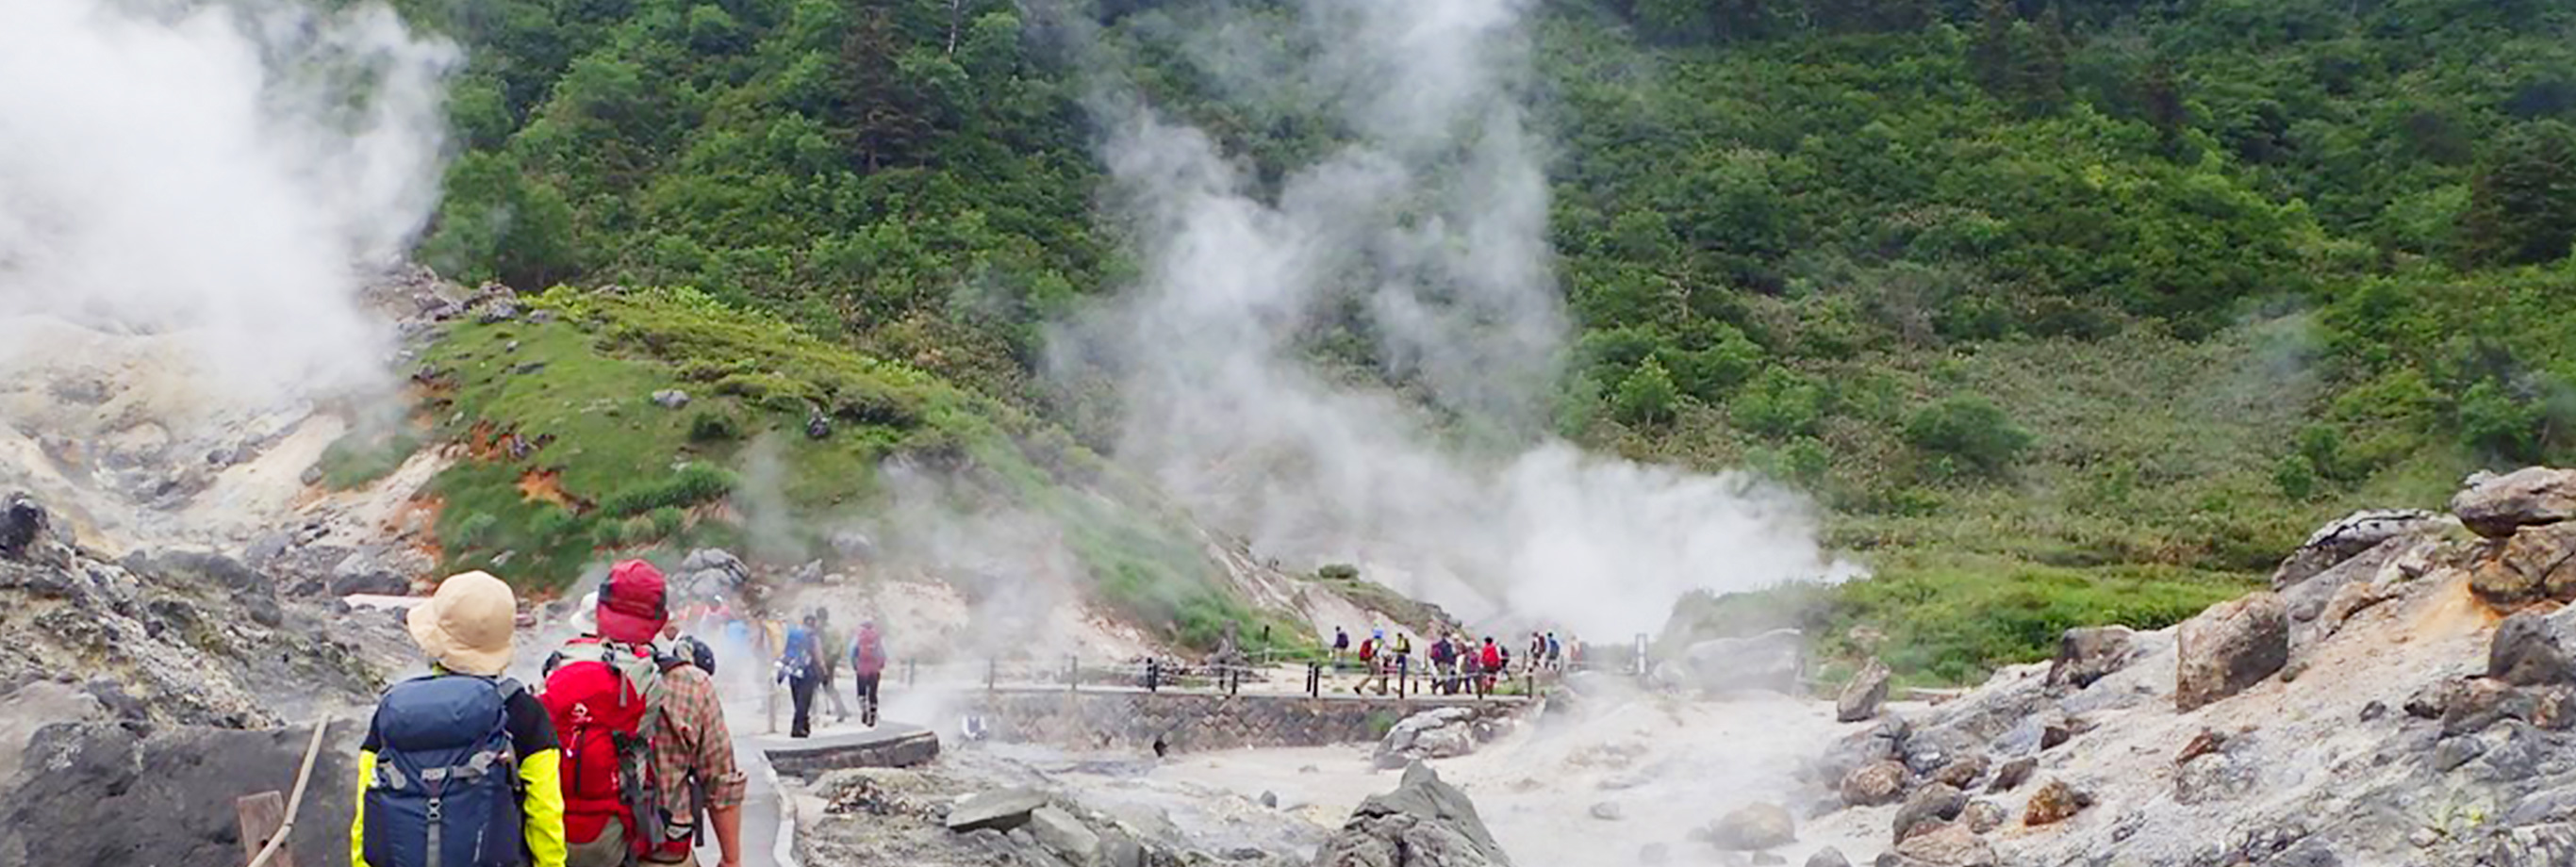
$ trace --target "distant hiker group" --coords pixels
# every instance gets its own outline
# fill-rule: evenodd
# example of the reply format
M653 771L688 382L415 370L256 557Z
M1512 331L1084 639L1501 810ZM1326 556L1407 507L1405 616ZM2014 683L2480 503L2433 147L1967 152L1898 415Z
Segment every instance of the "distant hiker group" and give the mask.
M1352 693L1387 695L1389 678L1403 681L1417 676L1427 679L1430 691L1446 695L1473 692L1480 695L1492 692L1501 680L1513 676L1512 650L1489 635L1474 643L1462 634L1441 634L1427 648L1427 665L1415 664L1411 637L1399 628L1390 639L1385 629L1375 629L1353 649L1347 630L1336 626L1329 651L1336 667L1353 662L1363 672L1352 688ZM1533 632L1520 673L1562 672L1570 661L1566 647L1553 632Z
M860 703L862 724L872 727L877 724L880 680L887 661L882 635L873 619L863 621L856 636L845 643L830 625L828 610L818 607L806 614L801 625L788 631L782 642L773 677L789 687L793 706L790 737L809 737L816 693L828 694L840 721L849 720L849 710L832 686L837 678L840 655L834 650L845 647L856 680L855 693Z

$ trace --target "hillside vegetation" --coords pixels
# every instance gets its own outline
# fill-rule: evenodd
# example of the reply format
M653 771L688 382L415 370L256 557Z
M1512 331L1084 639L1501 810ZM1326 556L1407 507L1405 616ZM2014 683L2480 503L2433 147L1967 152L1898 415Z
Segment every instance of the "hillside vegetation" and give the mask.
M2576 269L2576 8L2534 0L1796 0L1569 0L1534 13L1535 100L1551 149L1558 276L1581 331L1555 407L1561 434L1633 457L1707 467L1751 464L1814 492L1831 508L1831 542L1872 562L1880 577L1801 601L1794 614L1836 636L1883 634L1910 675L1953 679L2039 653L2063 625L2111 618L2157 626L2248 584L2322 519L2357 505L2431 505L2471 468L2576 458ZM997 0L405 0L405 12L473 50L452 105L464 149L422 257L448 274L537 288L561 282L693 287L706 298L801 326L858 370L919 370L975 418L1051 419L1085 443L1106 441L1079 402L1035 376L1043 323L1122 281L1121 239L1095 211L1101 183L1081 102L1101 74L1132 84L1275 177L1343 136L1315 95L1249 99L1189 39L1220 6L1192 2L1008 3ZM798 455L864 493L869 462L929 437L980 447L962 422L863 425L846 454ZM679 414L638 453L722 463L723 450L690 445ZM801 422L793 388L727 397L738 406ZM858 392L917 407L933 387L890 374ZM566 488L604 499L619 468L573 462ZM1228 3L1253 32L1294 16L1276 3ZM674 367L611 389L628 401L681 374ZM460 408L510 414L511 401L463 389ZM1056 15L1086 16L1107 27L1084 43ZM466 333L447 352L488 352L493 338ZM523 353L565 338L520 334Z
M444 501L436 531L451 565L490 567L536 589L560 589L606 551L666 556L694 543L738 545L772 562L794 564L827 552L824 530L888 506L888 467L936 476L959 502L911 503L914 508L1017 511L1046 518L1091 578L1102 602L1187 644L1212 645L1228 624L1255 626L1266 621L1232 590L1185 519L1047 422L898 363L872 359L760 313L738 310L692 290L579 291L560 288L522 301L530 311L522 318L454 324L424 360L432 375L426 415L442 420L437 436L469 444L470 454L435 480L431 490ZM690 396L685 406L668 407L654 398L668 389ZM752 453L766 449L775 470L762 471ZM996 562L1027 552L994 552Z

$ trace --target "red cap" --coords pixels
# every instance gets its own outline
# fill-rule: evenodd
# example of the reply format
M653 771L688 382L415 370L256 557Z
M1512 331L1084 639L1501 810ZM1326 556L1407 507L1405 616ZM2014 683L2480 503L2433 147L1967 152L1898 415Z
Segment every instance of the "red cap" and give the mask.
M610 641L637 644L649 643L657 638L667 619L664 576L656 567L642 560L627 560L615 564L605 585L599 593L596 615L599 636Z

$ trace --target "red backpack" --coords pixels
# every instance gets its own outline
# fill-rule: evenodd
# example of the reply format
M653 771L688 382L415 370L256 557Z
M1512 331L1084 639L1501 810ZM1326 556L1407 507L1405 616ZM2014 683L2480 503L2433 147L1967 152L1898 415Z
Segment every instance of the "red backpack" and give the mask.
M664 782L655 778L649 736L658 731L664 695L662 672L686 661L656 658L649 650L584 637L571 642L550 660L541 699L563 743L560 775L565 795L565 825L568 842L585 843L597 840L609 821L619 822L632 854L639 857L672 841L691 837L696 817L669 817L661 807Z

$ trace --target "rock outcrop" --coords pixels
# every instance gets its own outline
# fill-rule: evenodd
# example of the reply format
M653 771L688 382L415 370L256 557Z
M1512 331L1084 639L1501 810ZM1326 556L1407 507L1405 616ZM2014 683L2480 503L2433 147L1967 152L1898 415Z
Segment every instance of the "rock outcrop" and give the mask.
M2507 537L2487 540L2468 551L2471 589L2487 605L2507 610L2542 600L2576 601L2576 524L2557 524L2526 528Z
M0 801L0 864L57 865L244 864L233 802L237 797L261 791L290 792L312 731L310 727L246 730L92 722L56 724L40 730L28 748L31 758L13 791ZM356 801L351 764L364 721L352 719L333 722L316 762L289 848L298 864L338 864L348 862L347 830Z
M2052 659L2046 680L2053 685L2064 684L2080 689L2125 666L2135 659L2140 650L2135 631L2123 626L2073 627L2062 634L2056 656Z
M272 579L225 555L202 551L145 551L111 562L55 536L40 517L21 522L25 538L0 560L0 648L0 691L40 679L97 678L125 696L138 721L231 728L274 727L311 708L370 702L382 685L381 669L360 645L409 647L396 622L378 612L346 612L280 596ZM42 515L41 506L20 497L7 509Z
M1805 661L1806 637L1795 629L1780 629L1748 637L1710 639L1689 645L1679 659L1667 661L1655 668L1655 679L1666 686L1711 693L1758 689L1789 693L1797 692Z
M1401 768L1413 761L1461 756L1473 752L1478 744L1475 727L1479 716L1474 709L1460 707L1445 707L1420 712L1407 717L1390 728L1375 750L1374 761L1378 767L1388 769Z
M1837 699L1837 720L1843 722L1856 722L1868 720L1877 715L1888 694L1891 677L1891 671L1878 660L1872 659L1844 687Z
M2289 660L2287 614L2278 594L2260 592L2214 606L2181 625L2178 631L2175 706L2186 712L2233 695L2279 671Z
M2542 467L2528 467L2502 475L2480 472L2468 477L2450 502L2450 509L2469 530L2493 540L2514 536L2521 528L2557 524L2576 516L2576 471Z
M2425 510L2369 510L2357 512L2319 528L2295 551L2276 568L2271 580L2272 590L2284 590L2393 539L2435 531L2445 524L2438 515Z
M2555 611L2525 610L2507 617L2497 628L2491 641L2486 670L2487 678L2516 686L2576 685L2576 633L2576 609L2561 608Z
M1510 867L1511 862L1478 816L1471 800L1462 792L1441 780L1430 766L1417 761L1408 766L1396 790L1365 799L1339 831L1318 850L1314 867Z

